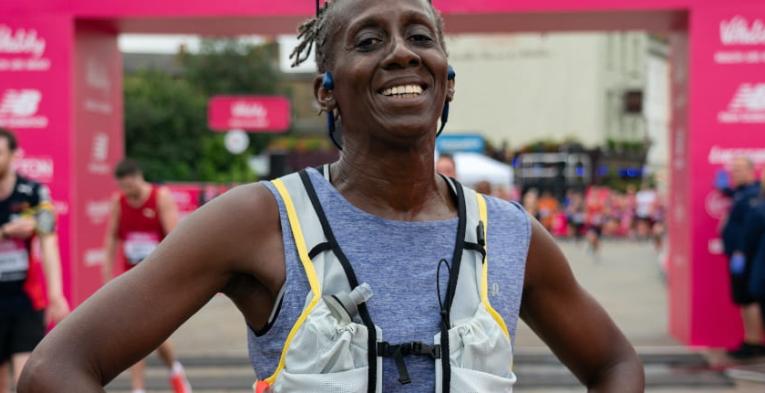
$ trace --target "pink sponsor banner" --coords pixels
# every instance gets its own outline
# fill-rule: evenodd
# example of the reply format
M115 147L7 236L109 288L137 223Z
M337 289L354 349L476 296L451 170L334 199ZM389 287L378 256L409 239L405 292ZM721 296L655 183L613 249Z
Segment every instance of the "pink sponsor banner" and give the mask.
M71 265L70 228L72 194L70 158L71 116L69 109L71 86L71 68L73 25L69 17L40 15L31 16L15 15L0 12L0 127L9 129L16 134L20 146L15 164L17 172L49 186L58 214L58 231L66 295L70 295L71 286L67 285L71 280L72 274Z
M173 199L178 207L179 220L182 220L195 211L200 206L201 194L201 188L199 184L195 183L172 183L164 185L170 190Z
M179 215L179 220L183 220L197 209L206 203L229 190L233 185L229 185L210 183L170 183L163 185L169 189L178 209Z
M95 30L80 24L75 36L76 49L74 80L74 116L75 132L72 136L75 150L73 161L75 172L72 180L75 188L73 206L72 271L72 302L78 305L102 285L101 267L104 259L103 244L107 222L110 212L112 195L117 186L112 176L114 166L123 156L122 91L122 61L117 45L117 34Z
M260 0L221 0L213 2L206 0L166 0L162 1L136 0L69 0L42 0L34 1L12 0L5 6L15 10L63 9L92 17L164 16L169 17L186 16L233 15L238 16L255 15L276 16L280 17L293 15L306 16L313 14L315 5L313 0L278 1ZM463 13L488 14L501 12L544 11L559 12L589 10L601 11L606 10L685 9L695 4L721 0L583 0L575 2L568 0L538 0L534 2L519 0L435 0L435 6L444 13Z
M759 165L765 164L765 4L759 6L717 7L700 8L693 13L691 21L692 52L690 69L692 98L690 108L690 155L692 170L689 187L692 197L690 212L693 222L689 228L693 241L691 248L693 293L691 319L691 344L732 347L742 341L743 335L739 314L731 300L726 258L723 254L719 233L720 223L725 214L726 204L715 186L717 173L725 169L733 158L741 155L750 157Z
M208 102L208 124L211 129L218 131L227 131L233 129L241 129L251 132L259 132L280 133L289 130L291 116L290 103L287 98L276 96L215 96Z

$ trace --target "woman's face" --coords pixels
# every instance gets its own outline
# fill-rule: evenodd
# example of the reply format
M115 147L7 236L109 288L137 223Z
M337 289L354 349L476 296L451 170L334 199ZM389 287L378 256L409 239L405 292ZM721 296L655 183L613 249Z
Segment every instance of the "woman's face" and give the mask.
M332 95L340 112L345 141L365 135L394 142L411 142L412 137L434 137L437 123L447 98L449 88L447 78L447 57L439 38L437 23L428 3L424 0L342 0L335 5L336 31L329 36L332 53L329 69L334 75L335 86Z

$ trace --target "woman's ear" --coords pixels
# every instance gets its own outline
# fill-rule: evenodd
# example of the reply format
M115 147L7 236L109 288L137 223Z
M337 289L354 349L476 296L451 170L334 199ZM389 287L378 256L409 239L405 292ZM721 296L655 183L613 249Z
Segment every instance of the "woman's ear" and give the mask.
M453 79L447 81L447 92L446 96L447 102L451 102L454 98L455 92L455 85L456 81Z
M327 112L331 111L336 109L336 102L333 95L332 90L326 88L325 79L323 74L315 76L314 83L314 92L315 98L319 105L322 111Z

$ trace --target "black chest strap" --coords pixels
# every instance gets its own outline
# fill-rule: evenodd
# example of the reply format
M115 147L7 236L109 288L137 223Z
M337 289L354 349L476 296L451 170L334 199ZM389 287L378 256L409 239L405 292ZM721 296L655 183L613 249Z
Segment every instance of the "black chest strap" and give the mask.
M399 375L398 381L402 384L408 384L412 382L404 360L405 356L424 356L433 359L437 359L441 357L441 345L432 346L416 341L398 344L391 344L387 342L382 342L378 343L377 348L378 354L383 357L393 358Z

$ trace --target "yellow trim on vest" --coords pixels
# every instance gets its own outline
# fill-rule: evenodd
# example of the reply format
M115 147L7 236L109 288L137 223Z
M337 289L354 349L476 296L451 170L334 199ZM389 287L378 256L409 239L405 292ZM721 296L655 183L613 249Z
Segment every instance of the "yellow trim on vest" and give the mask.
M505 322L499 313L491 306L488 295L488 215L487 208L485 199L480 193L476 193L476 197L479 210L479 216L484 225L484 237L486 244L487 255L484 259L482 266L482 274L480 292L481 301L489 313L496 322L507 337L510 338L509 332Z
M290 331L285 342L279 361L278 365L274 373L265 380L269 385L273 385L280 372L284 369L286 357L286 354L295 335L319 301L321 297L321 291L320 284L311 259L309 257L302 230L293 202L290 195L281 179L277 179L271 182L279 193L284 203L291 229L297 249L298 255L306 273L313 296L307 307L303 310L296 322Z

